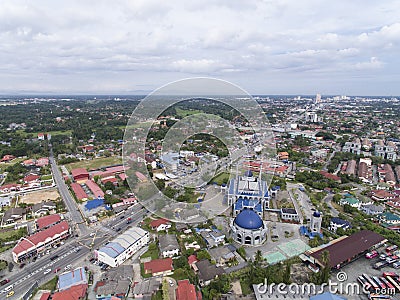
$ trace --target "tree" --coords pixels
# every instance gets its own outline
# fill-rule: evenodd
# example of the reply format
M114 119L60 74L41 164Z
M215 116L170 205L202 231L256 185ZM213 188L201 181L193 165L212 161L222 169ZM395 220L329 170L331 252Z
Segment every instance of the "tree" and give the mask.
M328 282L328 280L330 276L330 272L331 268L330 263L330 257L329 252L325 250L325 251L322 252L321 257L321 261L324 266L322 270L321 271L320 284Z
M290 284L290 274L291 268L289 263L287 261L285 264L285 270L283 276L283 283Z

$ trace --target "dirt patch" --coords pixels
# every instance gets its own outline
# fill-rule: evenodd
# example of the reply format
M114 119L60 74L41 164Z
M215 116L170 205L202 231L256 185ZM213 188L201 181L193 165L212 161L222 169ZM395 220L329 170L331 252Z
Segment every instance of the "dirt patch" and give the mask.
M235 280L232 284L232 290L235 295L242 295L242 291L241 287L240 282L238 279L236 282Z
M24 203L30 204L41 203L42 201L55 200L60 197L60 196L57 189L49 189L32 192L26 193L24 196L20 197L19 202Z

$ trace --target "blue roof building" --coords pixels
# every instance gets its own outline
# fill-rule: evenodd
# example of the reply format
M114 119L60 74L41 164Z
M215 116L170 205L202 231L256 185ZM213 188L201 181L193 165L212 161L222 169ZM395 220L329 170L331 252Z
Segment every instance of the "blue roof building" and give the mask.
M87 284L87 279L84 267L80 267L76 269L59 275L58 286L59 291L65 290L73 286L81 284Z
M326 293L315 295L310 297L310 300L346 300L347 298L333 294L329 292L324 292Z

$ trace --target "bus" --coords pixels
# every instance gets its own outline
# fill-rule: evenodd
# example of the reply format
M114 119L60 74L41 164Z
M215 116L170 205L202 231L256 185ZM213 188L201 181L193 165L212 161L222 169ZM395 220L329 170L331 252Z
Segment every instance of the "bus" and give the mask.
M368 282L364 277L360 275L357 279L359 283L360 283L364 290L370 290L371 288L371 284L369 283Z
M362 276L364 277L374 290L379 290L380 288L378 284L373 280L372 281L372 277L371 279L370 276L364 273Z
M400 291L400 286L396 280L391 276L386 276L387 281L391 283L397 290L399 293Z
M386 285L376 276L372 276L373 280L375 280L375 282L379 285L381 289L386 289Z

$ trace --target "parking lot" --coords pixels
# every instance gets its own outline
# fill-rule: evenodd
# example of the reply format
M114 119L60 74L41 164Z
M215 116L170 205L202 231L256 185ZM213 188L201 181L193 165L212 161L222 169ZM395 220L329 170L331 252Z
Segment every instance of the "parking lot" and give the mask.
M370 276L376 276L381 277L383 272L393 272L399 274L400 269L394 269L391 265L384 267L379 270L373 268L373 264L382 260L380 260L379 256L371 259L368 259L363 256L355 261L343 267L339 270L333 271L331 278L332 282L340 283L344 286L349 283L357 283L357 277L364 273ZM349 299L368 299L367 295L362 294L360 295L345 295ZM338 280L337 276L339 272L346 272L347 280L342 281ZM385 252L385 246L377 249L380 254ZM400 299L400 294L398 294L393 296L393 299Z

